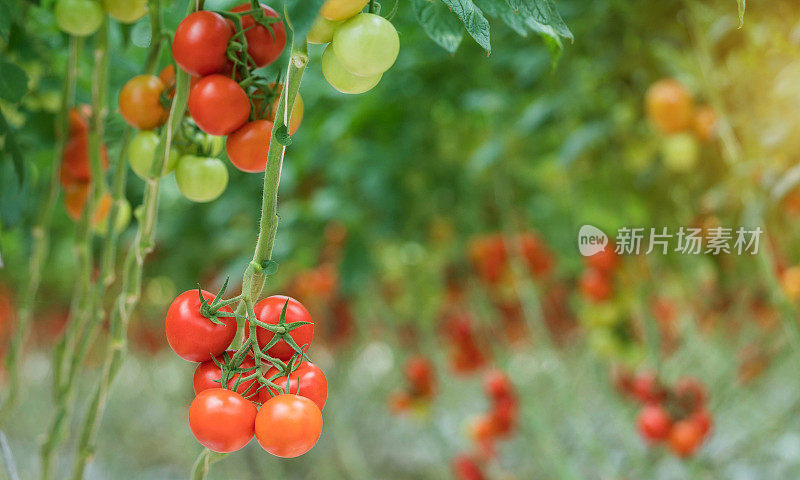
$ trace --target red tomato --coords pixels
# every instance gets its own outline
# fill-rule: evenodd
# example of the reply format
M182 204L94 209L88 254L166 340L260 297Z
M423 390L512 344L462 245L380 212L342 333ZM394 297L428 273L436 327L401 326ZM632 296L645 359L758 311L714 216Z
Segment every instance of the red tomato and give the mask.
M293 458L302 455L308 451L315 445L321 434L323 421L321 411L314 402L307 398L301 396L289 394L284 394L273 397L265 403L258 412L255 421L255 435L262 448L273 455L284 458Z
M519 247L529 271L535 277L541 277L545 276L552 270L554 265L553 256L541 238L534 233L529 232L518 235Z
M493 420L491 416L492 415L482 414L473 418L468 425L468 434L471 439L476 442L484 442L493 439L497 434Z
M70 109L68 117L69 121L69 136L71 137L88 134L89 128L89 119L92 113L90 105L82 104Z
M659 441L664 440L669 436L672 425L672 421L668 412L661 406L657 404L649 404L642 408L637 420L638 428L642 437L649 441Z
M611 279L607 275L600 271L591 268L584 271L580 279L580 285L581 291L586 298L595 302L599 302L610 299L613 294Z
M189 93L188 108L193 119L200 129L209 134L218 136L227 135L233 132L243 125L248 119L251 108L247 93L233 80L223 75L213 74L202 78Z
M198 364L193 377L193 385L195 394L199 394L202 391L214 388L223 388L220 382L221 376L221 370L213 360L210 359ZM251 400L258 400L259 395L257 379L241 383L237 389L236 387L236 392ZM245 373L234 375L229 381L227 385L228 389L232 390L238 378L242 376L248 376L255 373L255 362L253 358L249 356L242 361L238 369L251 369ZM217 355L216 358L220 363L224 363L224 359L222 355ZM229 357L233 357L236 352L232 350L228 352Z
M615 248L610 242L605 248L605 249L595 254L585 258L587 265L596 270L608 274L613 272L619 264L620 258L615 252Z
M435 379L433 366L428 358L416 354L407 361L405 367L405 375L414 396L426 398L432 396L435 390Z
M634 377L631 383L631 395L638 400L643 403L660 402L665 396L664 390L653 372L646 371L638 374Z
M518 412L518 404L515 398L511 397L496 399L492 407L491 416L496 434L503 436L510 434L513 430L517 422Z
M228 43L233 33L229 23L219 14L208 11L197 11L184 18L177 27L172 45L172 53L176 63L189 74L197 76L205 76L223 71L228 63L227 52Z
M215 388L202 391L195 398L191 404L188 417L190 429L197 440L203 445L213 451L223 453L233 452L242 448L253 438L255 431L255 424L257 416L257 407L237 393L221 388Z
M70 137L64 147L62 154L62 161L59 174L60 181L63 186L79 183L88 183L91 179L91 172L89 154L89 145L88 134L84 133ZM101 162L104 169L108 168L109 162L106 148L104 144L101 148Z
M166 335L169 345L177 355L186 360L196 362L202 362L208 360L213 356L222 354L232 341L236 332L236 320L231 317L217 317L225 325L218 325L200 313L201 304L197 290L190 290L181 294L173 301L168 310L166 318ZM210 304L215 297L211 292L202 291L203 298ZM232 313L231 308L224 306L219 310Z
M311 362L304 361L289 375L290 393L302 396L311 400L322 410L327 400L328 388L327 380L321 369ZM282 390L269 389L275 395L281 394L285 391L287 380L285 375L273 380ZM261 398L262 403L266 403L270 398L270 392L266 387L262 392ZM269 369L265 375L269 379L280 372L277 368L273 367Z
M258 67L263 67L272 63L279 57L285 46L286 42L286 32L284 24L280 21L270 24L271 31L262 25L258 24L251 15L241 16L242 27L245 32L248 52L255 62ZM268 6L260 4L266 16L269 17L279 18L277 12ZM241 12L251 10L249 2L236 7L231 10L233 12Z
M119 96L119 106L121 115L130 126L142 130L150 130L163 124L168 119L168 111L160 104L161 94L165 87L160 78L153 75L139 75L129 80L123 87Z
M264 323L277 325L284 305L288 301L285 319L287 324L299 321L311 322L311 316L304 306L298 301L290 297L279 295L274 295L261 300L255 305L254 309L257 319ZM313 338L314 328L313 324L303 325L293 330L289 334L296 344L305 351ZM287 361L296 353L294 349L282 339L266 351L268 355ZM257 341L260 347L266 346L275 334L258 326L256 330ZM245 334L249 335L249 323L245 323Z
M485 480L486 478L477 462L467 455L463 455L456 457L453 461L453 468L456 480Z
M689 418L698 428L701 432L703 436L707 435L713 426L713 419L710 414L705 408L701 408L692 414Z
M268 152L270 144L273 125L272 121L262 120L257 120L245 124L226 138L226 151L231 162L240 170L251 173L262 172L266 169Z
M693 455L700 446L703 438L703 434L700 427L690 420L682 420L674 424L670 432L668 440L670 449L677 455L682 458L686 458Z
M508 254L504 240L501 235L496 234L491 236L475 239L471 244L469 250L471 260L479 276L490 284L494 284L499 281L507 268Z
M490 398L495 399L509 398L513 396L513 387L507 375L503 372L499 370L492 370L485 375L484 382L484 388L486 393Z

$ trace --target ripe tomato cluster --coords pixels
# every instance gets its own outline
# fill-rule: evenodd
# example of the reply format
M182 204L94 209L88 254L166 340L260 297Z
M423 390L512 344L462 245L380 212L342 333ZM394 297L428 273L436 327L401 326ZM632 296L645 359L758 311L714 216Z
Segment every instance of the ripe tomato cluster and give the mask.
M469 426L469 433L471 438L487 457L495 454L495 444L497 440L509 437L514 431L517 425L519 404L515 390L508 376L502 371L496 369L486 372L484 379L484 390L490 401L490 411L473 418Z
M681 458L686 458L695 454L710 433L713 423L713 419L707 408L707 393L705 387L695 378L685 377L677 381L674 386L668 387L662 384L653 372L646 371L636 374L625 372L617 372L616 385L625 394L643 405L637 417L637 428L643 439L651 445L656 445L665 441L671 452Z
M321 62L323 75L330 85L342 93L353 94L363 93L373 88L379 83L382 76L394 63L399 53L399 36L391 22L378 14L370 12L362 12L370 0L326 0L307 37L308 42L314 44L329 44L324 51Z
M429 358L421 355L416 355L409 358L406 362L404 369L406 388L393 393L389 400L389 405L391 410L396 413L401 413L413 408L422 408L430 402L436 393L436 379L433 365Z
M244 342L237 350L229 350L237 332L236 316L230 306L242 297L223 300L218 296L203 290L190 290L179 295L168 308L165 327L167 340L173 351L183 359L198 363L193 378L193 386L196 395L189 408L189 426L196 439L204 446L216 452L232 452L243 448L254 436L265 451L280 457L291 458L303 455L315 445L322 431L322 411L327 399L327 381L322 371L307 358L306 352L314 334L314 325L305 307L295 299L278 295L265 298L257 303L245 319ZM256 328L251 335L251 324Z
M442 330L449 345L450 365L454 372L464 374L474 372L485 366L488 361L488 356L480 345L475 330L473 318L467 312L456 310L451 306L445 310L445 317L442 322Z
M661 144L661 153L662 161L669 170L679 173L689 172L696 165L700 148L698 143L709 143L715 136L717 119L714 110L708 105L695 106L693 97L684 85L676 79L666 78L653 83L648 89L645 96L645 108L648 119L657 131L665 135Z
M106 13L119 22L128 24L136 22L147 13L147 0L87 0L57 0L54 9L55 20L59 28L68 34L81 37L90 35L96 32L101 26Z

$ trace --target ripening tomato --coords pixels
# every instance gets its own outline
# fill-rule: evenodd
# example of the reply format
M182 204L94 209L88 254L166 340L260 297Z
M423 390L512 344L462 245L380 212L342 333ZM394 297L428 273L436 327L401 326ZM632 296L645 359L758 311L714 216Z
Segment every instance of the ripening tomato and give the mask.
M228 135L242 126L248 119L251 109L250 102L246 93L234 80L222 75L214 74L202 78L189 93L188 106L190 114L199 128L210 135Z
M670 432L668 440L670 449L677 455L682 458L686 458L693 455L702 444L703 434L701 427L690 420L682 420L675 423Z
M255 305L254 310L258 320L267 324L278 325L283 307L287 306L286 310L285 321L288 324L299 321L308 322L312 321L309 313L301 303L293 298L280 295L274 295L263 299ZM296 344L305 351L313 339L314 331L314 324L310 323L294 329L289 334ZM282 339L266 351L268 355L287 361L297 352ZM275 334L261 327L256 327L256 334L257 340L260 347L267 345ZM250 329L249 324L245 322L245 334L249 335Z
M649 404L642 408L637 420L638 428L641 435L644 439L651 442L664 440L669 436L672 425L672 420L668 412L660 404Z
M362 11L369 1L370 0L326 0L319 12L321 16L329 20L336 21L342 21L350 18Z
M433 395L435 391L435 379L433 366L429 359L420 355L416 355L408 359L405 365L405 376L413 396L427 398Z
M234 452L244 447L254 437L256 420L258 413L255 405L235 392L220 388L215 388L201 391L191 403L188 418L190 429L197 440L203 445L213 451L223 453Z
M189 290L179 295L171 304L166 315L166 335L169 345L178 356L192 362L202 362L208 360L213 356L222 354L232 341L235 335L237 326L235 318L229 317L217 317L224 325L216 324L201 313L201 305L198 290ZM203 298L210 304L216 296L207 291L202 291ZM223 306L219 311L233 313L229 306Z
M466 455L461 455L453 459L453 472L454 470L456 480L484 480L487 478L483 473L479 464L472 458Z
M196 395L205 390L216 388L223 388L220 382L221 378L221 370L213 360L209 359L199 364L198 365L193 376L193 387ZM229 381L227 385L228 390L232 390L238 378L242 377L246 377L254 373L256 365L254 359L250 356L246 356L237 369L246 370L244 373L235 374ZM258 400L260 392L257 390L258 384L256 378L245 382L242 382L235 391L244 397L253 400ZM224 363L224 359L223 355L217 355L216 358L220 363ZM236 352L230 349L228 356L232 358Z
M706 143L712 140L716 132L717 117L713 109L709 105L704 105L696 108L692 121L692 127L696 136L701 142Z
M499 399L512 397L514 390L510 380L504 372L495 369L490 371L485 375L484 382L484 389L486 393L490 398L495 400Z
M713 425L713 420L710 413L704 408L702 408L692 413L688 420L692 421L696 425L701 432L703 436L707 435L711 429Z
M92 0L58 0L55 6L54 13L57 25L63 31L71 35L81 37L90 35L96 32L102 24L104 17L104 13L102 7L98 1Z
M204 76L224 71L228 64L227 51L228 43L233 33L230 23L217 13L202 10L190 14L181 21L176 30L172 46L172 52L175 62L185 71L191 75L198 76Z
M262 405L255 419L255 436L262 448L273 455L284 458L294 458L306 453L315 445L321 434L323 421L321 411L313 401L301 396L289 394L284 394L273 397Z
M508 251L506 247L505 241L502 235L496 234L473 239L469 247L469 255L472 263L478 275L485 281L491 284L499 282L507 268L508 264Z
M279 20L271 24L269 29L258 23L253 19L252 14L241 17L242 28L245 32L245 36L247 41L247 51L253 59L258 67L264 67L274 62L281 55L286 43L286 31L283 22ZM276 11L264 4L260 4L263 11L267 17L280 18ZM244 3L232 9L231 12L241 12L251 10L250 3Z
M132 208L128 200L123 198L120 204L114 228L114 232L119 233L125 230L125 228L129 225L132 214ZM101 236L105 236L108 231L109 221L99 221L93 225L93 226L96 233Z
M293 135L299 127L304 115L304 104L300 93L298 92L290 115L290 119L288 123L288 127L290 135ZM279 94L275 96L267 112L265 112L265 119L274 123L280 98L279 97L280 90L283 86L280 84L271 83L270 86ZM256 104L257 112L259 111L260 105ZM281 112L281 119L284 112Z
M133 23L143 17L147 12L147 0L104 0L104 3L106 10L111 17L122 23Z
M217 158L203 157L191 155L185 155L179 158L175 172L175 176L178 188L183 195L191 201L201 203L213 201L225 191L228 183L228 171L223 162Z
M689 127L692 119L693 103L692 97L683 85L675 79L662 79L652 84L646 92L645 103L647 115L655 127L664 133L674 133L682 131Z
M332 41L334 32L342 22L340 21L333 21L321 16L317 16L307 35L307 42L310 44L324 44Z
M268 152L271 140L273 125L272 121L262 120L257 120L245 124L226 138L226 152L232 164L242 171L251 173L262 172L266 169Z
M64 200L65 208L69 217L76 221L80 218L87 198L89 193L90 185L87 183L72 183L64 185Z
M321 61L321 66L323 74L328 83L340 92L348 94L358 94L366 92L376 86L381 81L382 73L370 76L359 76L347 71L337 58L330 44L323 53Z
M135 128L142 130L147 130L155 128L163 124L168 117L168 112L162 105L160 100L164 85L160 78L153 75L139 75L129 80L123 87L119 96L119 103L120 113L128 124Z
M321 411L323 409L327 399L328 389L327 379L321 369L311 362L303 361L290 375L288 381L290 389L288 393L299 395L307 398L313 401ZM271 398L270 392L273 395L284 393L287 383L287 378L285 375L271 381L281 387L280 391L268 387L261 390L261 400L263 404ZM272 367L266 372L265 377L269 379L280 373L277 368Z
M69 138L88 135L89 129L89 120L92 114L91 106L86 104L82 104L70 109L68 116L69 124Z
M535 277L540 278L547 275L553 269L554 263L553 256L542 239L535 232L528 232L517 235L517 239L522 256L531 274Z
M476 442L484 442L493 439L497 434L491 414L481 414L471 419L467 428L470 439Z
M580 279L580 285L581 291L586 298L595 302L600 302L610 299L613 293L612 282L610 278L604 273L591 268L585 270Z
M157 148L160 141L158 134L152 131L138 131L130 141L128 149L128 158L131 168L137 176L144 180L150 177L150 170L154 161ZM177 166L179 155L176 148L171 147L164 174L167 174L173 171Z
M362 13L348 20L336 29L331 45L338 60L346 70L356 75L365 76L372 76L384 73L394 64L399 52L399 38L396 30L390 22L379 15L368 13Z
M73 136L69 138L64 147L62 154L62 162L60 168L59 176L62 186L78 183L87 183L92 179L89 152L89 139L87 134ZM104 170L108 168L109 162L106 146L102 145L100 150L101 158L101 164Z
M164 90L168 98L173 98L175 93L174 91L175 85L175 70L174 65L170 63L162 69L158 76L164 85ZM192 75L190 77L190 84L189 89L193 88L199 80L199 77Z

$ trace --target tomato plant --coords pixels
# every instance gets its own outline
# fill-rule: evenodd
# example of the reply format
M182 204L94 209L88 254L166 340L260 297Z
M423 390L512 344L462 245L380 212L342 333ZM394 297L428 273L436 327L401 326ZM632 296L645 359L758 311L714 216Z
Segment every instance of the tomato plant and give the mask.
M278 21L269 24L268 28L256 22L252 15L245 15L241 17L242 28L245 32L245 36L247 41L247 51L253 59L257 67L263 67L269 65L278 59L284 48L286 43L286 31L284 25L276 11L267 5L260 4L264 14L267 17L278 18ZM250 3L244 3L232 9L231 12L244 12L250 10Z
M255 436L262 448L273 455L284 458L293 458L303 455L315 445L321 434L322 428L322 414L316 404L311 400L301 396L289 394L283 394L271 398L261 407L255 420Z
M290 297L279 295L274 295L263 299L256 304L254 308L255 315L260 322L272 325L279 325L284 307L286 307L285 324L291 324L297 322L309 322L308 324L300 325L285 334L281 335L282 339L278 341L266 351L268 355L287 361L297 352L286 340L288 336L297 346L305 351L312 340L314 335L314 326L310 314L300 302ZM262 327L256 327L256 335L258 343L262 348L268 344L276 334ZM246 323L245 330L245 335L249 337L250 325Z
M244 447L254 436L257 416L258 412L255 405L237 393L220 388L212 388L200 392L192 402L189 411L189 426L196 439L203 445L213 451L223 453L233 452Z

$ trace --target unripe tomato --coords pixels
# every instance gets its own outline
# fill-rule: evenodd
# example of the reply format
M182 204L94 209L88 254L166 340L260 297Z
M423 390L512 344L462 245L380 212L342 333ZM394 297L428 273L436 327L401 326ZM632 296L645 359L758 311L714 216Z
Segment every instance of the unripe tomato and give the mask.
M681 458L686 458L693 455L700 446L703 439L703 433L698 425L690 420L682 420L674 424L670 432L668 440L671 451Z
M262 405L255 419L255 432L256 438L262 448L273 455L284 458L294 458L302 455L310 450L315 445L321 434L323 421L321 412L315 403L307 398L290 394L284 394L273 397Z
M268 153L273 125L272 121L258 120L247 123L226 138L226 152L233 165L242 171L251 173L262 172L266 169Z
M677 173L686 173L692 170L695 166L698 160L699 154L699 145L694 136L684 133L667 136L664 140L661 145L662 160L665 166L671 171Z
M57 0L54 11L56 22L59 28L66 33L72 35L81 37L90 35L96 32L100 27L103 21L105 15L101 5L96 0Z
M649 404L642 408L637 420L638 428L641 435L646 441L659 441L664 440L669 436L672 425L672 421L668 412L661 406L657 404Z
M651 85L646 92L645 103L647 115L655 127L664 133L674 133L682 131L689 127L692 119L693 101L691 95L681 83L674 79L662 79Z
M139 131L133 137L130 142L128 149L128 158L131 168L137 176L144 180L150 176L150 170L154 160L156 151L160 141L159 135L152 131ZM175 147L171 148L166 168L165 174L172 172L175 168L177 164L179 155Z
M303 361L290 375L288 381L290 386L289 393L300 395L313 401L321 411L323 409L327 399L328 391L328 384L325 376L321 369L311 362ZM287 383L287 378L285 375L271 381L281 387L280 391L268 387L261 390L262 403L266 403L271 398L270 393L273 395L279 395L285 391ZM280 373L277 368L272 367L266 372L265 377L269 379Z
M307 35L307 41L311 44L324 44L332 41L334 32L342 22L340 21L333 21L321 16L317 16Z
M319 14L329 20L336 21L341 21L352 17L362 11L369 1L370 0L326 0L320 10Z
M215 388L201 391L191 403L188 418L190 429L197 440L203 445L213 451L223 453L233 452L242 448L252 439L255 433L255 425L258 412L254 404L235 392L220 388Z
M118 233L124 231L131 221L132 209L128 200L123 198L121 201L113 232ZM98 222L93 222L93 226L96 233L101 236L105 236L108 231L108 222L105 217L109 215L110 211L113 206L112 198L109 195L108 209L101 220L98 216L99 211L94 215Z
M692 127L695 134L701 142L706 143L712 140L716 132L717 117L713 109L707 105L698 107L695 111L692 121Z
M198 290L190 290L181 294L171 303L166 316L166 335L169 345L177 355L186 360L194 362L202 362L208 360L213 356L222 354L230 344L236 333L236 320L231 317L217 317L224 325L215 323L201 313L201 305ZM216 296L207 291L202 291L203 298L210 304ZM230 307L226 306L219 310L232 313Z
M153 75L139 75L129 80L123 87L120 93L119 100L120 113L128 124L137 129L146 130L155 128L163 124L168 117L168 112L161 104L160 99L164 86L163 82L157 77Z
M233 33L231 26L221 15L208 11L202 10L193 13L184 18L177 27L172 45L172 52L174 60L183 70L192 75L203 76L223 71L228 64L227 51L228 43Z
M185 155L179 159L175 174L178 187L181 193L189 200L201 203L213 201L223 193L228 183L228 174L227 169L221 160L214 158Z
M223 75L213 74L202 78L189 93L188 108L191 116L199 128L208 134L220 136L232 133L244 124L248 119L251 109L250 102L246 93L234 80Z
M221 370L213 360L209 359L199 364L198 365L193 376L193 387L196 395L205 390L216 388L223 388L220 382L221 378ZM241 382L235 392L250 400L258 400L261 392L257 390L258 386L257 380L253 379L245 382ZM227 385L227 389L232 390L238 378L243 376L247 377L255 372L255 360L250 356L246 356L238 368L241 369L251 369L245 373L236 374L232 376ZM222 355L217 355L216 358L220 363L224 363L224 359ZM229 357L233 357L236 352L232 350L228 352Z
M377 85L382 77L382 73L370 76L358 76L346 70L336 57L332 47L329 45L322 55L321 64L323 74L328 83L340 92L350 94L358 94L363 93L371 89Z
M122 23L133 23L143 17L147 12L147 0L104 0L104 3L106 10L111 17Z
M254 310L259 321L267 324L278 325L282 310L288 301L285 318L287 324L300 321L311 322L311 316L304 306L298 301L290 297L279 295L274 295L263 299L255 305ZM314 326L312 322L292 330L289 334L298 346L306 350L313 339L314 331ZM266 351L268 355L287 361L297 352L282 339ZM256 333L258 344L262 348L270 342L275 334L261 327L256 327ZM250 332L249 323L245 323L245 334L249 336Z
M252 14L241 17L242 28L245 32L245 36L247 41L247 51L253 59L258 67L263 67L272 63L281 55L286 43L286 34L285 27L282 21L275 22L270 24L271 31L263 25L259 24L253 19ZM262 9L267 17L279 18L277 12L268 6L260 3ZM231 12L241 12L251 10L250 3L245 3L232 9Z
M336 29L331 45L342 66L351 73L362 76L372 76L381 74L387 70L394 64L399 52L399 38L396 30L390 22L381 16L369 13L362 13L348 20Z

